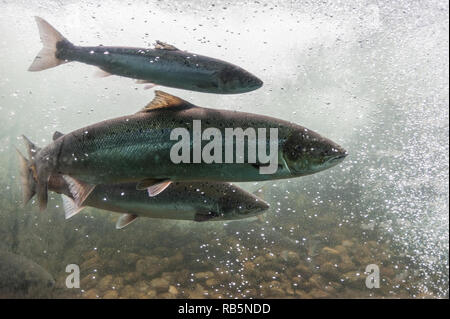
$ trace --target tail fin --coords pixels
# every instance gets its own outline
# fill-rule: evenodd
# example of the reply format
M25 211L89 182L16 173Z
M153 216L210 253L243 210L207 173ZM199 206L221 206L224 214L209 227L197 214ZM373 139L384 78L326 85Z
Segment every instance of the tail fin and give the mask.
M37 55L28 70L29 71L39 71L54 67L67 62L65 60L57 58L56 54L57 52L57 44L62 41L67 41L56 29L51 26L48 22L41 18L36 16L35 19L38 26L39 31L41 40L43 44L43 48L41 50Z
M28 156L30 160L34 160L34 157L35 155L41 148L38 147L32 142L24 135L21 136L24 141Z
M20 172L23 196L23 202L25 206L29 201L36 193L36 184L30 164L28 160L21 154L19 150L16 149L19 157Z
M37 192L40 210L44 210L47 205L48 194L47 196L49 175L46 170L37 166L34 158L36 154L40 149L26 137L22 135L24 141L26 146L28 154L30 158L28 161L22 154L19 153L20 166L21 172L21 177L23 192L23 197L25 205Z

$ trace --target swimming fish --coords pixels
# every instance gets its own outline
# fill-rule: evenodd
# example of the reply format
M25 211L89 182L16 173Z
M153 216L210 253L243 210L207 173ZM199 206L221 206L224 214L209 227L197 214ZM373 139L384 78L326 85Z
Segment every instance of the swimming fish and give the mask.
M136 183L113 184L107 185L97 185L84 201L82 206L77 205L69 189L69 185L61 175L52 175L49 181L49 189L61 194L66 218L70 218L87 206L93 207L114 212L122 213L116 225L116 229L121 229L139 217L181 220L188 220L200 222L207 221L218 221L242 219L256 216L265 212L270 207L267 203L233 184L220 182L176 182L171 184L166 191L155 197L149 197L145 191L136 189Z
M105 184L97 185L85 200L82 206L78 206L74 200L69 184L66 180L71 178L67 176L53 175L49 179L48 186L49 190L61 194L66 220L80 212L87 206L114 212L122 213L116 225L116 229L121 229L139 217L143 217L182 220L205 221L235 220L257 216L263 213L269 208L269 204L263 200L231 183L215 182L176 182L171 184L161 196L151 197L143 190L136 190L136 183L113 184L109 185ZM26 139L25 142L28 154L32 154L36 146ZM19 159L22 163L29 161L18 151ZM64 135L59 132L55 132L52 139L56 139ZM32 170L23 174L32 175ZM27 195L26 202L31 198ZM35 195L33 188L31 196Z
M112 74L137 79L139 83L147 83L147 87L159 85L182 89L208 93L229 94L234 94L252 91L261 87L263 82L255 76L243 69L230 63L209 57L182 51L171 45L158 41L154 49L143 48L103 46L89 47L76 46L65 38L45 20L39 17L35 17L38 26L43 47L34 60L28 71L39 71L57 66L66 62L76 61L96 66L100 68L99 76L107 76Z
M291 178L315 173L334 166L339 163L347 156L347 152L337 144L304 127L278 119L255 114L199 107L172 95L157 90L154 100L143 109L135 114L104 121L73 131L58 138L44 148L34 150L29 163L21 162L21 172L27 172L30 165L34 180L25 174L21 180L27 198L36 180L36 190L41 209L45 209L47 200L47 186L49 177L54 174L70 176L69 184L79 206L85 199L97 184L107 184L137 182L137 189L147 189L150 196L156 196L175 181L209 181L240 182ZM251 162L250 158L235 160L230 163L216 162L177 163L173 161L172 147L181 142L171 139L171 132L176 129L184 128L188 134L195 129L195 121L200 121L204 128L218 129L218 133L227 134L227 128L256 129L262 128L276 132L276 139L265 135L261 137L258 147L268 146L273 153L271 157L277 164L273 174L261 174L261 168L267 168L263 162ZM239 146L249 149L250 144L248 136L236 134L233 138L232 145L234 150ZM191 156L201 146L192 141L187 146ZM218 146L225 150L226 140ZM203 145L212 141L196 141Z
M55 281L48 271L33 261L23 256L12 253L2 249L0 251L0 297L26 297L31 291L38 292L49 291L54 286Z

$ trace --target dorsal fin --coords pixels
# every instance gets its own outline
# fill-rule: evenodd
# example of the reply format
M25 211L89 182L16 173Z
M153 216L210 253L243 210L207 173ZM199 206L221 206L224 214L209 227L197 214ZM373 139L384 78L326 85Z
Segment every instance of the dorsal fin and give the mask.
M188 102L182 99L167 93L159 90L155 90L155 96L153 100L143 108L140 112L146 112L150 110L161 108L180 106L187 105L185 106L190 106L192 105Z
M163 41L156 40L155 49L163 50L178 51L180 50L174 46L167 43L161 42Z
M54 141L65 134L61 133L63 132L55 131L52 138L53 140Z

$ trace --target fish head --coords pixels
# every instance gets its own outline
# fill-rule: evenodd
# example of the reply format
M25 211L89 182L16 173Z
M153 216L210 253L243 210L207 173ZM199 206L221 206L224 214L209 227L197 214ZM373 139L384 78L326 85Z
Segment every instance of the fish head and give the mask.
M283 157L289 170L295 175L299 176L312 174L332 167L342 162L348 154L346 150L334 142L322 136L315 132L304 128L293 130L288 137L283 145Z
M21 286L29 291L30 289L42 291L46 291L55 287L55 281L51 274L45 269L31 260L28 260L20 256L19 259L21 261L19 265L21 271L19 271L21 277L20 280Z
M270 206L267 202L260 198L239 188L236 187L229 196L225 196L220 199L218 207L220 212L221 219L226 220L231 220L248 218L256 216L261 214L265 212Z
M235 66L227 66L218 72L217 76L218 86L222 93L233 94L243 93L248 92L255 90L259 88L263 85L263 81L254 75L247 71L239 67Z

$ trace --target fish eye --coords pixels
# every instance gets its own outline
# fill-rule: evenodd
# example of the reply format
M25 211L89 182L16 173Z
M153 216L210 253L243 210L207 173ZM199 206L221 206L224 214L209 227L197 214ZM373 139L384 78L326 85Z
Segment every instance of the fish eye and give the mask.
M300 153L304 153L306 150L306 148L301 145L297 145L296 147L295 145L295 151L297 154Z

